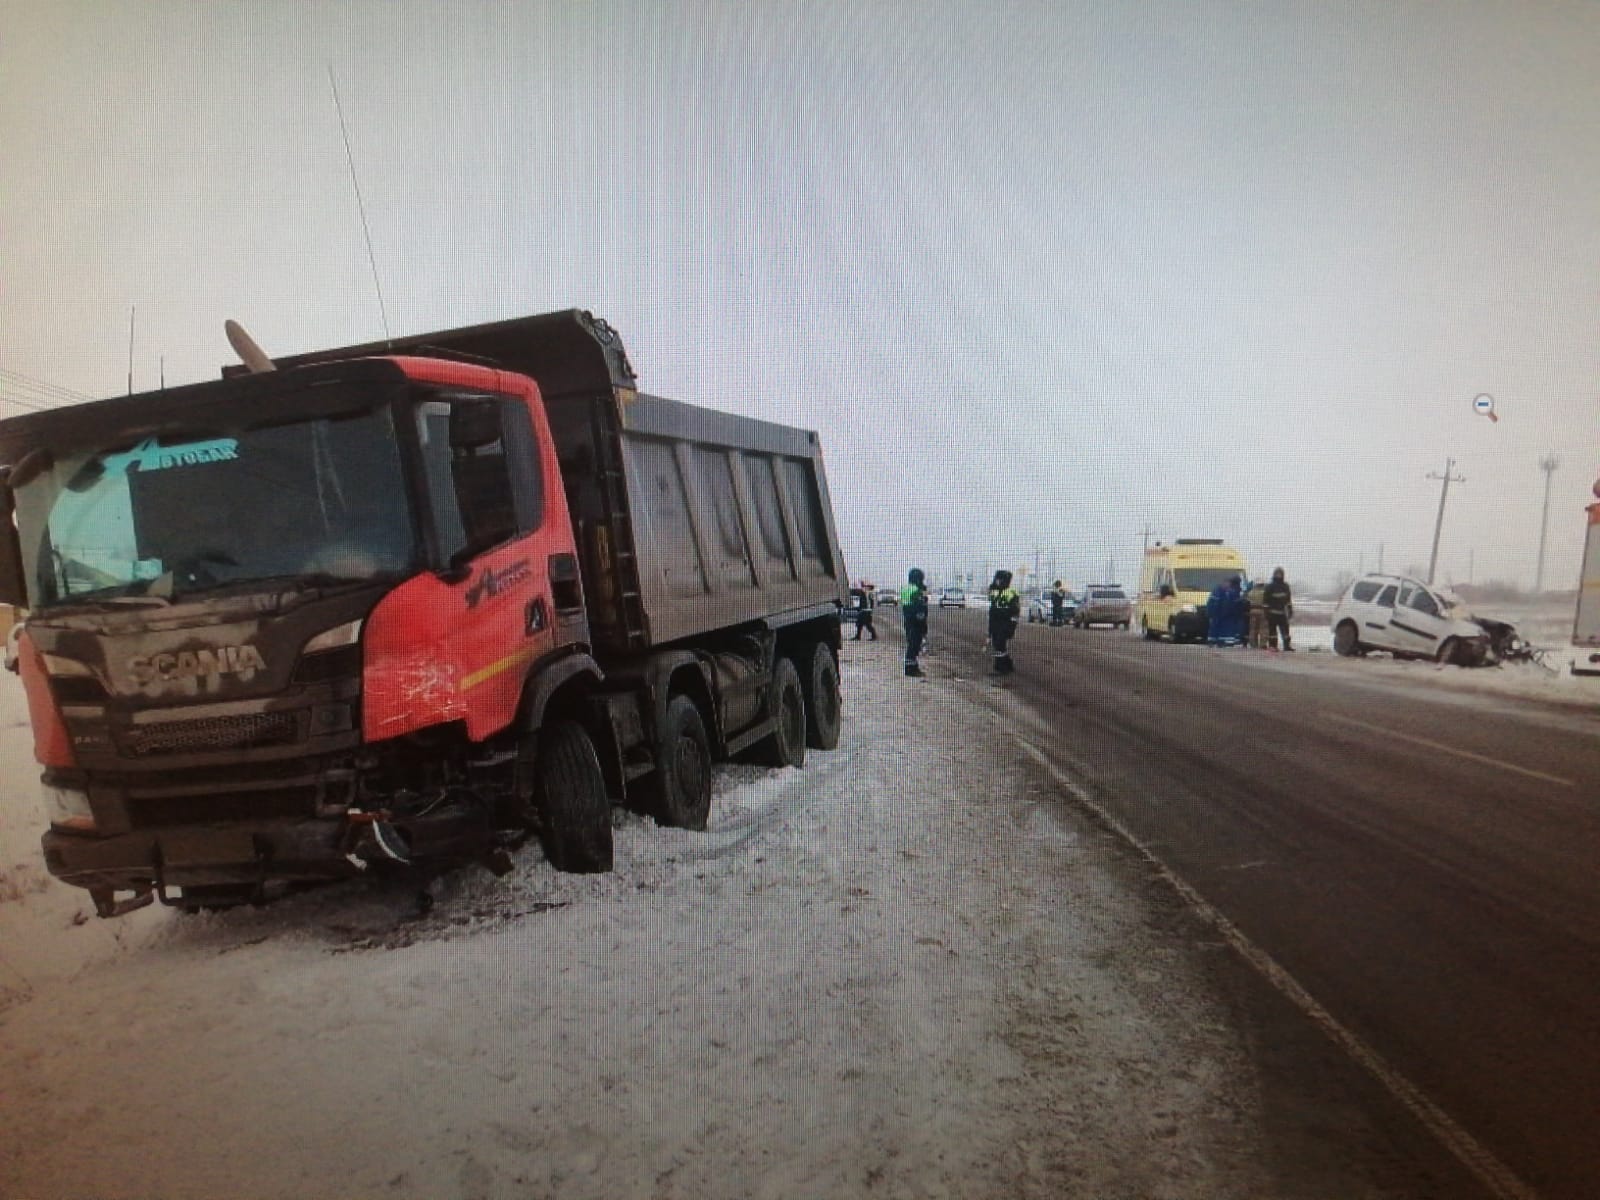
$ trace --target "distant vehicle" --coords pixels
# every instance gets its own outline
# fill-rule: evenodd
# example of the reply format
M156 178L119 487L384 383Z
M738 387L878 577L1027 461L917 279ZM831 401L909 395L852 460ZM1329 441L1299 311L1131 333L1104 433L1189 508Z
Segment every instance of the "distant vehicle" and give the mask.
M1085 588L1084 597L1077 607L1073 619L1073 624L1079 628L1087 628L1097 623L1127 629L1132 625L1133 605L1126 592L1120 585L1090 585Z
M1600 503L1587 505L1587 530L1578 597L1574 618L1570 669L1574 675L1594 677L1600 676ZM1600 499L1600 484L1594 493Z
M894 588L880 587L875 591L875 602L876 606L889 605L899 606L899 594Z
M1465 666L1481 665L1491 658L1491 632L1473 618L1463 603L1447 592L1402 575L1367 574L1353 582L1336 605L1330 621L1335 651L1344 656L1359 656L1371 650L1383 650L1399 658L1422 658Z
M1235 576L1248 578L1245 560L1238 551L1223 544L1219 539L1178 539L1171 545L1156 545L1145 552L1134 615L1146 639L1165 637L1174 642L1205 639L1208 628L1206 602L1215 587Z
M959 587L946 587L941 591L938 601L938 607L942 608L951 607L966 607L966 594L964 589Z
M1052 620L1053 610L1052 603L1053 589L1045 589L1031 596L1028 604L1027 619L1030 623L1048 623ZM1078 599L1071 591L1067 591L1063 606L1063 621L1071 621L1078 605Z

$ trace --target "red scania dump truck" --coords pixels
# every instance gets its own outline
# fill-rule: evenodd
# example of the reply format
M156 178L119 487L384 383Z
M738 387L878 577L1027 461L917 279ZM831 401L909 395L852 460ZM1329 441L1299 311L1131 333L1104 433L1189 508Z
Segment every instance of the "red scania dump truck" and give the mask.
M573 310L228 368L218 380L0 420L0 600L29 610L17 647L49 820L42 851L51 874L90 891L100 916L116 916L154 900L189 908L263 902L299 886L387 868L429 872L477 859L506 870L506 846L533 831L559 870L611 869L611 804L626 802L670 826L705 827L714 760L744 752L783 766L838 743L841 707L837 655L846 579L816 434L640 393L619 336L601 319Z

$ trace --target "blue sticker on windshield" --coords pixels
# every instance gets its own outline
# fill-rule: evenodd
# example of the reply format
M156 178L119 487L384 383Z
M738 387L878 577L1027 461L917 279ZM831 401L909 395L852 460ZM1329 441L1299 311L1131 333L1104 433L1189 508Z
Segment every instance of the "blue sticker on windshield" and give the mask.
M106 456L103 461L106 471L114 474L132 471L150 471L234 460L238 458L238 439L224 438L162 447L155 438L149 438L129 451Z

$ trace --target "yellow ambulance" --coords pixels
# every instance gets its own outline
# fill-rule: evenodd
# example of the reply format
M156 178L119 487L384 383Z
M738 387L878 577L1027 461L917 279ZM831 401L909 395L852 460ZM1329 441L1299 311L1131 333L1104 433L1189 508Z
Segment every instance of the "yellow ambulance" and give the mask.
M1208 623L1206 603L1213 588L1235 576L1248 578L1245 560L1238 550L1224 545L1220 539L1179 538L1170 544L1158 543L1145 551L1136 606L1136 620L1141 631L1148 640L1165 637L1174 642L1205 639Z

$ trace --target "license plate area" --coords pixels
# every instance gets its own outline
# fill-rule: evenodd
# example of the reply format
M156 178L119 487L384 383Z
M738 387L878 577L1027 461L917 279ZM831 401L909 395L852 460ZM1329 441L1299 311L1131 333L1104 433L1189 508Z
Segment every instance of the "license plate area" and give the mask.
M247 832L224 830L188 830L162 834L159 841L164 873L175 882L182 882L176 876L185 871L197 868L225 866L251 866L257 862L259 855L254 838Z

